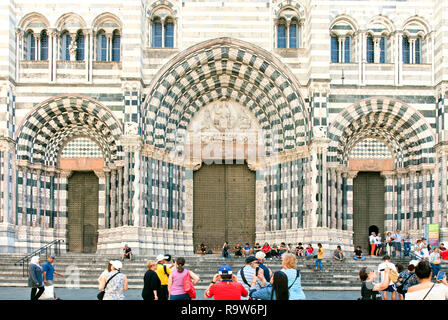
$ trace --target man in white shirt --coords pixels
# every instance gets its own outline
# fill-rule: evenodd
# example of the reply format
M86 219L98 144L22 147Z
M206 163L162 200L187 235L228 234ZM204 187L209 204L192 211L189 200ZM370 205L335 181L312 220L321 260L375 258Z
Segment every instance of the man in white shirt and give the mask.
M382 244L382 238L380 233L378 233L375 239L376 239L376 253L375 251L376 256L380 256L382 252L383 245Z
M376 236L375 232L372 232L370 236L369 235L370 250L371 248L370 253L371 256L375 255L376 243Z
M396 266L392 263L390 261L390 257L386 255L386 256L383 257L383 262L379 264L378 269L379 274L380 272L381 283L384 279L384 275L386 267L387 267L396 272L397 272ZM384 300L388 300L388 292L391 292L391 296L392 300L396 300L396 287L392 279L389 283L389 287L382 291L383 299Z
M399 254L402 259L402 255L401 246L403 241L403 237L398 228L394 234L393 234L391 238L393 241L394 246L395 250L393 253L393 255L394 257Z

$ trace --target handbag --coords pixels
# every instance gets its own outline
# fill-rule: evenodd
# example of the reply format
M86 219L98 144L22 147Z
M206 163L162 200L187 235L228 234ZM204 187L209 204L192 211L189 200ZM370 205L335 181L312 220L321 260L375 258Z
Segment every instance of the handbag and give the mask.
M97 299L99 300L103 300L105 294L105 290L108 284L116 275L120 273L119 270L118 272L113 275L113 276L108 279L104 287L104 289L97 294Z
M54 299L54 286L52 285L50 286L45 286L44 292L39 299L40 300L45 300Z
M190 276L190 273L187 269L187 273L183 280L183 284L185 292L190 296L190 298L194 299L196 298L196 294L195 289Z

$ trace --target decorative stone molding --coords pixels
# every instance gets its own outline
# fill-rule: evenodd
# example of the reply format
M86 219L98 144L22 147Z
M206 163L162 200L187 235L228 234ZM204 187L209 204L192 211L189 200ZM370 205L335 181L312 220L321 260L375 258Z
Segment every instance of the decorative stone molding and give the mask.
M120 143L123 147L123 151L128 152L133 152L140 151L142 148L143 144L143 140L140 136L132 135L124 135L119 138Z

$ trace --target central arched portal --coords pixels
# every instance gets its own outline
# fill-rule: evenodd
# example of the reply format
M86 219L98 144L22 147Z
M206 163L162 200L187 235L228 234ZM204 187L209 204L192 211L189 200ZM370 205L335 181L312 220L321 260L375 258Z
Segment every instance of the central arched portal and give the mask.
M199 170L194 172L193 231L194 247L198 248L202 242L214 251L219 251L222 247L224 241L228 241L232 248L237 243L248 243L253 244L255 240L255 172L249 170L246 164L238 164L214 164L208 165L204 164Z

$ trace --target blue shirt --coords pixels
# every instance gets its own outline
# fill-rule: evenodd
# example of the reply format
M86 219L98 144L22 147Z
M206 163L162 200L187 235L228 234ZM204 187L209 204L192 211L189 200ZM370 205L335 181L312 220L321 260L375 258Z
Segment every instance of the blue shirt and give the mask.
M54 276L54 268L53 264L52 264L48 261L43 265L42 270L44 273L46 270L46 280L48 280L52 281Z
M305 300L306 298L301 286L301 273L298 278L296 269L281 269L282 273L283 272L287 275L288 279L288 287L292 286L289 290L289 300Z

